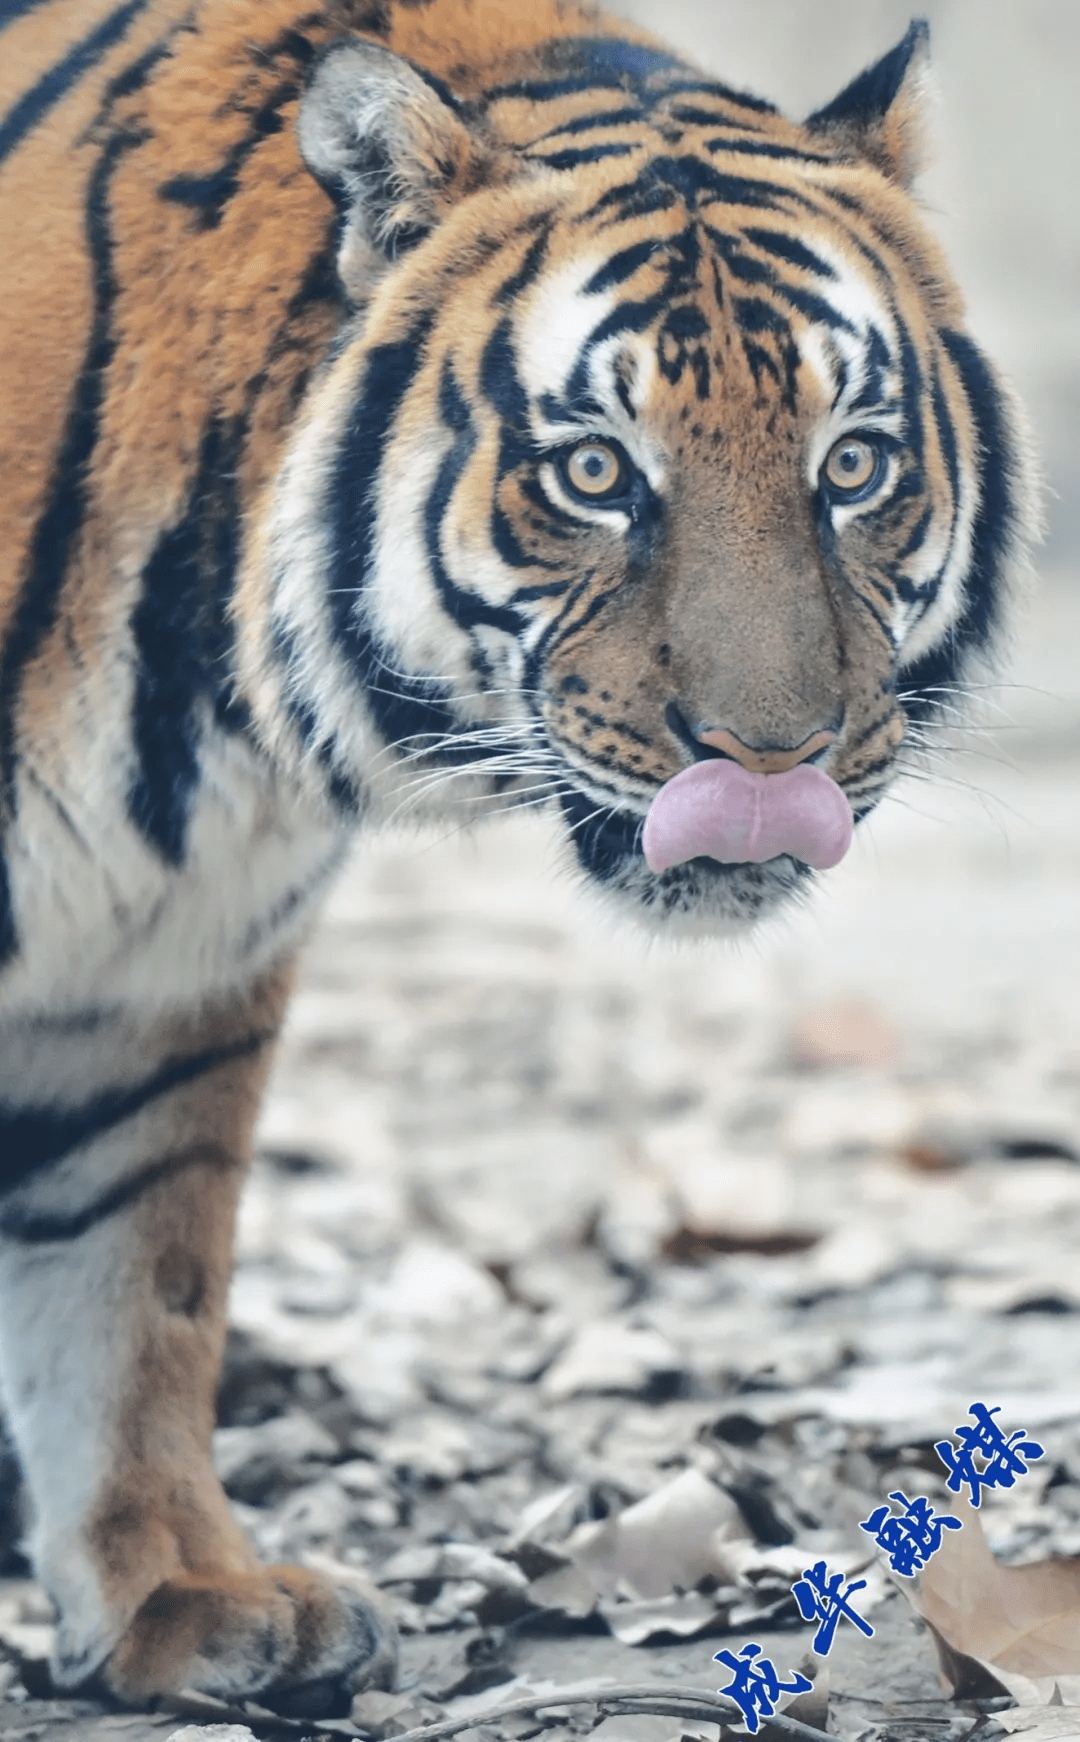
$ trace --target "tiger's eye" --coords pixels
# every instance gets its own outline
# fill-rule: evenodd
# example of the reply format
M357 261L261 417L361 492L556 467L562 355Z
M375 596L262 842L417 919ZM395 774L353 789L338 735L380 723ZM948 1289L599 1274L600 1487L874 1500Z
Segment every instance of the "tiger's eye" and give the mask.
M859 492L871 483L879 466L879 450L869 442L857 437L845 437L833 445L826 458L823 473L826 482L835 489L847 493Z
M566 477L571 486L582 496L596 498L611 494L620 482L622 469L617 453L604 442L590 441L579 444L569 455L566 462Z

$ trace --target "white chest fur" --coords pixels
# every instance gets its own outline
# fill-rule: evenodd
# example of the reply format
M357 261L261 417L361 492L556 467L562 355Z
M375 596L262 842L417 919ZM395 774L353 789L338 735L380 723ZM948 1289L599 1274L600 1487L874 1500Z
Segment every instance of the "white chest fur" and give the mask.
M36 1020L64 1024L102 1010L149 1017L173 1009L196 1009L203 1001L250 985L302 935L345 849L347 829L283 781L243 739L210 730L203 739L201 783L191 802L183 863L172 866L140 833L127 814L125 781L95 782L76 756L59 790L30 769L20 781L18 823L7 850L19 951L0 976L0 1028L16 1028Z

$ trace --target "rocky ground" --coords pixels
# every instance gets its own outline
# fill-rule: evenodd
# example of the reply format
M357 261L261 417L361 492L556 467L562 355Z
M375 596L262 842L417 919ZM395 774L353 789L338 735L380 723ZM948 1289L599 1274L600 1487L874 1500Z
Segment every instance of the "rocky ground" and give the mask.
M717 1689L713 1652L757 1640L785 1676L809 1651L790 1585L816 1559L867 1582L856 1604L876 1632L867 1640L845 1621L799 1721L854 1742L990 1739L1033 1722L1032 1737L1076 1735L1064 1714L1013 1707L1013 1685L981 1685L981 1701L945 1699L930 1634L857 1525L896 1488L948 1501L934 1447L982 1399L1043 1444L1045 1457L983 1508L986 1537L1001 1562L1080 1556L1080 1024L1077 1020L1080 696L1068 652L1080 640L1080 604L1063 582L1043 593L1014 685L984 699L994 738L973 735L889 802L809 909L748 944L667 950L614 927L564 870L546 821L521 818L471 838L391 836L365 845L314 939L280 1059L242 1219L217 1459L237 1511L267 1557L325 1557L370 1571L396 1608L404 1642L399 1698L369 1700L330 1730L197 1706L147 1717L47 1699L48 1605L20 1573L7 1506L8 1582L0 1587L0 1740L394 1735L433 1717L476 1714L467 1742L535 1735L652 1742L721 1735L709 1716L634 1715L571 1699L531 1717L484 1722L485 1708L583 1682ZM1027 1671L1080 1669L1052 1655Z

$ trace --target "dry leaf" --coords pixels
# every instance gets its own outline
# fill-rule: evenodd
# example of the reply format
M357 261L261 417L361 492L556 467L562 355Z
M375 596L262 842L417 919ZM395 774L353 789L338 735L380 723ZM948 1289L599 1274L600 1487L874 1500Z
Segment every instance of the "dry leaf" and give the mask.
M592 1613L597 1604L598 1592L594 1579L572 1563L541 1575L530 1584L527 1594L529 1601L541 1608L557 1610L574 1619L582 1619Z
M824 1069L850 1067L885 1067L894 1063L899 1053L899 1042L895 1031L883 1015L872 1006L858 999L835 1000L804 1012L792 1029L790 1047L794 1062L807 1069Z
M784 1716L792 1718L812 1728L827 1732L830 1685L830 1672L828 1664L808 1654L794 1667L813 1682L812 1689L796 1695L782 1694L777 1708Z
M1049 1560L1022 1567L1007 1567L997 1564L986 1542L978 1513L962 1498L950 1499L950 1506L965 1528L948 1534L922 1574L914 1605L955 1651L1030 1678L1080 1673L1080 1560Z
M599 1609L614 1635L624 1644L634 1646L663 1634L683 1638L692 1637L716 1622L717 1602L714 1597L692 1592L638 1601L618 1602L600 1602Z
M1024 1735L1028 1742L1080 1742L1080 1708L1023 1708L994 1713L994 1722L1010 1733Z
M715 1618L717 1599L698 1595L693 1588L707 1575L715 1576L722 1570L717 1548L721 1527L729 1538L747 1530L735 1500L695 1469L688 1469L612 1519L580 1526L556 1549L568 1562L534 1579L527 1594L532 1602L581 1618L599 1606L613 1633L625 1643L634 1644L664 1632L690 1637Z
M589 1392L637 1392L647 1388L658 1376L680 1371L681 1360L674 1348L659 1332L648 1328L638 1329L610 1319L585 1324L541 1382L541 1394L547 1402L561 1401L578 1394Z
M249 1727L240 1724L200 1725L185 1725L171 1733L167 1742L256 1742L254 1734Z
M995 1671L983 1661L956 1650L931 1623L926 1622L937 1652L942 1677L953 1700L993 1699L1008 1695L1014 1691L1006 1684L1003 1674Z
M601 1595L612 1598L628 1588L638 1598L666 1597L674 1590L691 1591L701 1578L719 1571L712 1535L722 1525L745 1536L746 1527L735 1501L695 1469L688 1469L636 1504L597 1526L586 1526L563 1546L579 1567L593 1578Z
M672 1716L666 1717L642 1713L610 1716L602 1720L589 1734L589 1742L681 1742L684 1737L719 1737L719 1725L696 1723Z

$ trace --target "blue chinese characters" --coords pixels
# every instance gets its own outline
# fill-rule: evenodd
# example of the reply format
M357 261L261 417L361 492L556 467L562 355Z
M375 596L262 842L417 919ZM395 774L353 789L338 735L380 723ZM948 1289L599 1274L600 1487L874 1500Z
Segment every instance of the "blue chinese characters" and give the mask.
M789 1682L780 1681L770 1659L760 1657L761 1646L753 1642L745 1644L737 1656L726 1649L714 1654L714 1660L733 1670L732 1681L719 1691L732 1697L740 1707L749 1733L754 1734L758 1731L761 1717L769 1718L774 1714L779 1693L801 1693L811 1689L814 1683L796 1671Z
M887 1504L878 1508L860 1525L886 1553L892 1570L904 1577L911 1577L925 1565L940 1546L944 1529L959 1530L962 1523L951 1515L937 1514L926 1496L909 1500L902 1490L892 1491L889 1498L904 1508L900 1515L893 1514Z
M1017 1478L1028 1473L1028 1465L1044 1457L1044 1449L1018 1428L1007 1438L995 1418L1002 1410L975 1401L969 1408L970 1423L955 1428L956 1445L945 1439L934 1446L948 1473L947 1488L958 1495L967 1486L973 1507L979 1507L983 1489L1012 1488ZM961 1530L962 1520L936 1510L927 1496L911 1499L901 1490L893 1490L888 1499L901 1509L895 1513L887 1502L878 1507L859 1526L887 1556L892 1572L909 1579L923 1569L942 1546L944 1532ZM852 1595L866 1587L867 1579L846 1581L843 1572L831 1573L823 1558L806 1569L791 1589L804 1621L818 1623L811 1649L821 1658L830 1654L840 1620L845 1617L868 1639L875 1631L851 1604ZM756 1735L762 1718L773 1717L779 1694L806 1692L814 1684L798 1673L784 1683L757 1643L747 1643L737 1655L722 1649L713 1659L732 1670L732 1680L721 1690L739 1705L749 1732Z
M853 1581L842 1591L843 1573L829 1575L825 1560L820 1560L804 1571L802 1578L792 1587L800 1612L806 1621L817 1620L819 1625L811 1648L819 1655L826 1656L831 1649L836 1629L841 1617L845 1616L867 1637L872 1637L874 1630L850 1605L850 1594L866 1586L867 1580Z
M1027 1463L1040 1459L1044 1454L1042 1446L1025 1438L1025 1429L1018 1429L1006 1439L1000 1427L992 1418L1000 1412L1000 1406L991 1409L977 1401L970 1406L969 1413L975 1420L975 1426L960 1425L954 1431L961 1444L956 1449L947 1439L936 1443L935 1449L950 1473L946 1486L957 1494L965 1484L970 1487L972 1507L980 1507L982 1488L1012 1488L1017 1477L1027 1474ZM978 1454L986 1461L981 1471L974 1462Z

